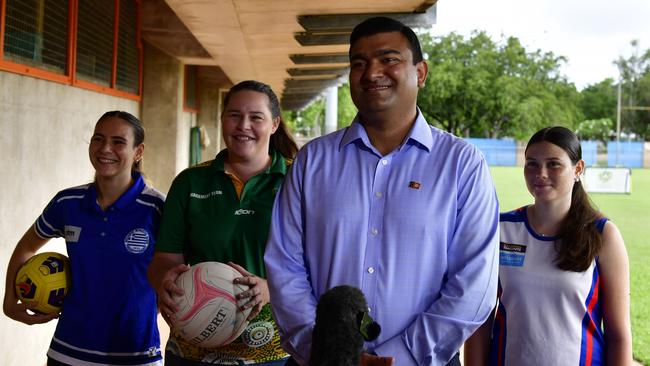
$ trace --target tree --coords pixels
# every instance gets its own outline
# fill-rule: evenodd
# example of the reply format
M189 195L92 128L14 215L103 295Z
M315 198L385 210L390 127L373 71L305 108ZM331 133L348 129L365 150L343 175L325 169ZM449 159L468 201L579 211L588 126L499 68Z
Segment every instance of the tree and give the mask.
M588 86L581 91L581 97L579 105L586 120L609 119L613 122L616 118L617 94L617 87L612 78L608 78L598 83L594 84Z
M313 137L313 133L320 133L320 129L323 125L325 109L325 104L323 98L318 98L303 109L298 111L283 111L282 114L283 119L293 133L298 137Z
M527 52L516 37L510 37L502 44L497 44L484 32L474 32L469 39L455 33L434 38L427 34L421 35L423 51L428 55L429 73L426 87L419 92L418 104L429 122L455 134L467 136L498 137L507 136L526 140L538 128L550 125L564 125L572 128L583 117L577 105L579 97L574 85L567 82L558 70L565 59L543 51Z
M580 139L584 141L589 140L597 140L603 142L605 145L610 139L611 134L613 130L613 121L608 118L602 118L600 119L595 119L582 121L578 126L575 132Z
M299 111L289 111L283 112L283 118L293 133L304 136L311 136L311 132L318 126L322 128L325 116L325 100L322 96L313 101L303 109ZM350 125L356 114L357 110L353 103L350 95L349 84L347 82L338 87L337 124L337 128L342 128Z
M351 98L349 83L347 82L338 88L338 110L337 114L338 122L338 128L342 128L350 125L354 117L356 116L357 110Z

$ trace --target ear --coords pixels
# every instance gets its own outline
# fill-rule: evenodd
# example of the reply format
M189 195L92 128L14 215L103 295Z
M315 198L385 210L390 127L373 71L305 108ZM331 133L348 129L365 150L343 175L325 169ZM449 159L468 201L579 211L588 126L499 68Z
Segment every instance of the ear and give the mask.
M576 179L579 179L580 177L584 172L584 160L581 159L576 163L575 168L574 175Z
M142 158L144 153L145 145L146 144L142 143L135 148L136 151L135 152L134 161L137 162L141 161Z
M271 134L275 133L279 126L281 121L281 117L279 116L275 118L274 117L272 122L273 124L272 126L272 130Z
M424 88L428 73L428 64L423 60L416 64L416 69L418 80L418 88Z

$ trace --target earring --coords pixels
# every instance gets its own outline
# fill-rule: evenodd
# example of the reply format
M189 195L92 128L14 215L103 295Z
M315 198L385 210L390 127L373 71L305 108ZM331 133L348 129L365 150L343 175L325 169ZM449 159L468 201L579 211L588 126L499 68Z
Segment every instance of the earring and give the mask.
M576 183L579 182L580 182L580 177L578 176L577 175L574 179Z

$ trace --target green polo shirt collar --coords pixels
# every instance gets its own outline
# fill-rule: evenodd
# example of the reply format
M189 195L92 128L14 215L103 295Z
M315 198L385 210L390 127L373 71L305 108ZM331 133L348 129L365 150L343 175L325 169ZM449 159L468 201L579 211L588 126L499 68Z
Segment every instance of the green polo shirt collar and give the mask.
M278 151L274 149L270 149L269 154L271 155L272 159L271 165L263 172L266 174L280 174L285 177L287 169L287 164L285 160ZM227 156L227 149L223 149L225 150L220 151L212 162L212 166L218 171L224 172L225 170L224 165L225 159Z

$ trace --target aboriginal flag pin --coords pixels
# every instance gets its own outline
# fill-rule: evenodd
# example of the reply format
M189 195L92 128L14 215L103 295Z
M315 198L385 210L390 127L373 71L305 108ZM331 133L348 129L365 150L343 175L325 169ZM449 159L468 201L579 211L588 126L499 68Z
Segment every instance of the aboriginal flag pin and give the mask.
M421 185L419 182L411 181L410 180L409 187L409 188L416 189L420 189Z

